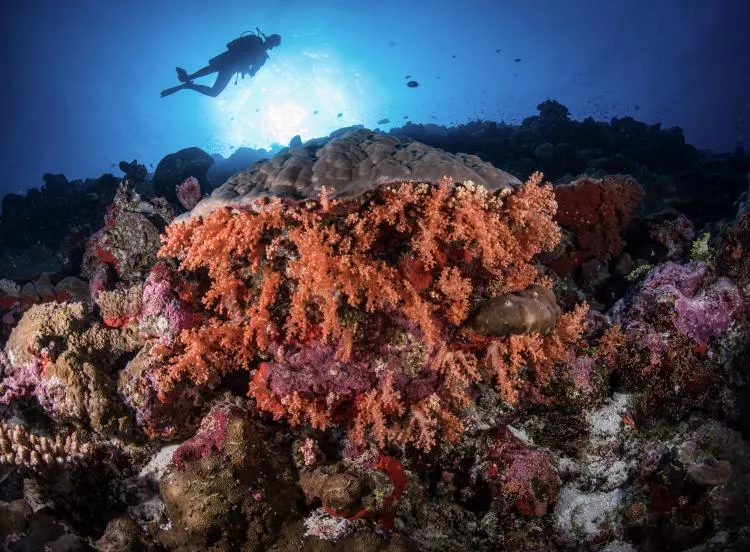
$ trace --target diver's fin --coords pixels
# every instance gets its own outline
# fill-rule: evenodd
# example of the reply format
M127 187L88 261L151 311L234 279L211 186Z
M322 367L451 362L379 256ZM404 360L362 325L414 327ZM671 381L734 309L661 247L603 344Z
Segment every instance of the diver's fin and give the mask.
M169 96L181 90L186 88L185 84L181 84L164 90L160 93L162 98L168 96Z
M185 69L180 67L176 67L177 76L179 81L184 83L189 81L190 80L188 75Z

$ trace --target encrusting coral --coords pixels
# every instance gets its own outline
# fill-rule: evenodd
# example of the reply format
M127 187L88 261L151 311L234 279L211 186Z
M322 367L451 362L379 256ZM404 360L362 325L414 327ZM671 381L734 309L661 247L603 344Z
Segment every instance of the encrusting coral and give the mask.
M568 358L568 348L578 339L585 307L559 317L555 307L548 306L547 320L518 330L545 333L495 338L479 334L464 325L471 313L496 296L508 293L540 295L541 286L525 292L529 286L550 285L533 263L533 256L556 245L560 231L553 219L556 206L551 187L537 174L517 189L502 188L494 194L481 186L444 179L437 184L409 182L376 186L354 197L333 200L325 188L318 199L301 201L262 198L241 208L226 207L168 228L160 256L177 258L182 272L206 275L200 322L182 332L170 367L160 375L164 381L177 382L185 378L201 385L215 375L245 369L253 372L250 393L260 408L296 424L307 421L317 428L345 425L353 442L363 445L369 433L377 445L412 443L426 452L436 444L439 433L447 442L457 439L462 430L461 411L470 401L468 387L484 378L479 366L489 346L494 346L486 377L498 376L506 398L516 400L520 365L529 365L539 385L547 385L552 365Z
M188 549L189 544L208 550L238 550L257 551L268 550L284 520L294 514L299 492L292 477L291 460L282 444L283 436L277 434L275 443L273 432L259 423L249 419L240 404L219 402L211 409L202 422L198 433L174 451L170 468L159 484L166 509L173 524L160 533L160 539L169 549Z

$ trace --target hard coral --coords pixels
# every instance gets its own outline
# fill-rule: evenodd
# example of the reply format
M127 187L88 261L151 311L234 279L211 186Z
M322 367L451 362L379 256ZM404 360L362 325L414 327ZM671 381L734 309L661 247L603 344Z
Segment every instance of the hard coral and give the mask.
M476 314L472 322L473 328L482 334L496 336L503 336L508 334L549 333L555 326L562 311L557 305L554 293L550 290L541 286L535 285L515 293L504 294L493 299Z
M105 226L98 231L89 239L83 261L83 271L86 278L93 279L102 264L111 266L119 278L127 282L139 281L153 264L160 244L160 230L175 217L170 206L165 205L156 198L150 202L142 200L130 184L126 182L119 186L114 203L109 207L105 220Z
M135 422L149 438L174 439L183 438L191 434L197 425L198 412L205 399L205 389L182 382L167 388L161 384L158 374L163 370L166 362L163 356L158 353L158 346L146 344L118 374L117 389L125 404L135 412Z
M341 462L319 467L312 470L303 470L300 476L300 485L308 498L319 498L322 502L323 507L330 515L351 520L364 518L375 519L386 529L392 529L396 509L407 480L403 467L397 459L386 455L381 455L375 464L358 467Z
M248 417L245 409L230 403L219 403L212 408L196 436L175 451L171 469L160 483L161 494L172 523L171 527L160 534L160 540L170 549L232 550L263 551L269 549L285 519L295 514L299 494L292 477L292 464L285 448L275 441L273 432Z
M182 271L201 271L209 280L202 301L204 324L182 332L168 379L176 381L185 376L199 384L216 375L244 368L255 371L249 392L261 408L296 424L307 420L320 429L335 424L348 425L352 439L362 444L369 431L378 445L412 443L427 451L435 445L440 432L446 440L457 439L462 427L458 415L470 400L466 388L481 377L476 365L485 348L463 344L460 329L469 314L495 292L518 292L542 280L531 258L556 244L560 231L552 219L555 207L550 185L541 185L541 175L537 175L514 192L504 189L493 195L483 187L444 179L437 185L410 182L377 186L354 197L333 200L325 190L318 199L303 202L261 199L246 208L225 208L168 228L161 256L177 256ZM551 333L544 349L550 363L564 359L565 348L576 332ZM403 266L411 266L419 276L404 278Z
M129 432L130 422L116 393L112 372L123 357L138 348L138 342L131 333L110 329L88 321L88 309L85 304L69 302L37 304L27 311L12 332L5 348L8 364L2 399L7 400L24 395L33 395L46 413L55 421L90 427L98 432L121 434Z
M307 141L303 147L285 149L270 159L251 164L247 170L236 173L182 218L205 217L215 210L227 206L250 205L262 197L288 198L301 201L317 198L323 188L330 190L335 197L356 195L371 188L374 183L399 183L404 181L435 182L446 176L458 181L471 181L494 192L500 189L511 189L521 185L521 181L507 172L498 169L474 155L455 154L417 142L410 138L385 135L362 128L336 130L329 138Z
M67 463L77 463L82 461L93 452L94 446L89 442L83 442L83 437L77 432L73 432L63 437L60 433L54 437L30 433L26 427L18 425L10 427L4 420L0 425L0 464L7 464L16 465L28 469L41 470L59 467Z

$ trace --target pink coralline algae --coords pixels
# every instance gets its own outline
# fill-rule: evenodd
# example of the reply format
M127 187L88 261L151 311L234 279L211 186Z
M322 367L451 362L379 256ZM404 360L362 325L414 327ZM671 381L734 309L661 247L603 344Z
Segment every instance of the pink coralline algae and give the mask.
M508 500L522 515L532 517L543 517L555 503L561 486L561 481L553 465L550 455L540 450L530 447L513 434L514 433L506 426L497 431L497 435L487 443L485 478L488 482L495 496Z
M160 343L166 346L171 346L182 330L192 327L195 318L192 311L180 297L181 287L175 271L164 261L155 264L150 270L143 288L139 324L140 331L145 337L158 336Z
M0 405L6 405L11 403L15 399L33 395L36 389L41 383L41 378L42 364L36 358L17 367L13 367L4 352L0 351L0 373L3 377L0 381Z
M203 421L197 434L184 442L174 451L172 461L178 469L183 469L186 462L192 462L215 454L223 450L227 435L229 416L229 408L213 408Z
M623 328L626 336L626 346L620 351L614 366L627 387L634 391L643 391L641 412L650 417L664 414L678 419L694 407L707 407L714 402L722 374L712 350L734 322L740 319L745 307L738 287L730 280L716 275L710 267L700 262L693 262L683 265L668 262L651 271L629 302L621 301L613 308L613 320Z

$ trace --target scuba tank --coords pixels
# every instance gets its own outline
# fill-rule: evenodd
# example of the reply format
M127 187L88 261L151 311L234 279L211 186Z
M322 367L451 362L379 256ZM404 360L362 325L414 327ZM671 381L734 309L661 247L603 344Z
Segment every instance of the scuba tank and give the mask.
M229 51L258 51L263 45L264 40L266 37L256 26L256 31L245 31L237 38L229 42L226 46Z

